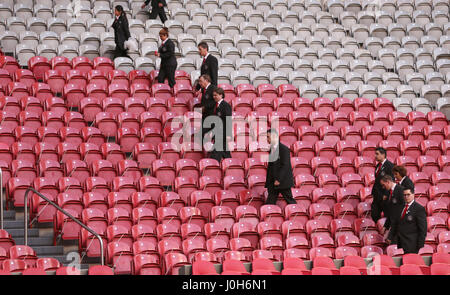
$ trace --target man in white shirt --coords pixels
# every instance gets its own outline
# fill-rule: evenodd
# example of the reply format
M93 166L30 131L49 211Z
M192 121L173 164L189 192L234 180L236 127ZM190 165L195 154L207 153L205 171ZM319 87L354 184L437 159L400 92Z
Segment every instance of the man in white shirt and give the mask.
M415 201L414 190L410 189L404 189L404 194L405 204L403 207L399 217L392 223L391 236L396 239L398 248L403 249L405 254L408 253L418 253L420 249L424 246L427 232L427 218L425 208ZM390 243L391 239L386 241Z

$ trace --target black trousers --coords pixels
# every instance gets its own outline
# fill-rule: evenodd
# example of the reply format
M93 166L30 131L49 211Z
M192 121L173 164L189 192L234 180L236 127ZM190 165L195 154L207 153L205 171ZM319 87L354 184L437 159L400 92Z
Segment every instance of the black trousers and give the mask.
M375 223L381 218L381 214L383 210L382 205L383 204L379 202L374 199L371 205L371 216L373 220Z
M150 19L155 19L159 16L162 22L164 23L167 19L167 17L164 8L153 8L150 14L149 20Z
M127 49L125 49L122 47L116 45L116 47L114 53L114 59L120 57L126 57L131 59L131 58L127 53Z
M165 79L169 79L168 80L169 85L172 89L175 84L175 73L177 65L173 66L161 66L159 71L158 78L158 83L164 83Z
M266 202L266 204L276 204L277 198L278 200L278 195L281 193L284 198L288 204L296 204L296 202L292 195L292 192L290 188L286 189L275 189L269 188L268 191L268 196Z
M209 153L209 158L210 158L217 160L220 164L221 162L221 160L227 158L231 158L231 154L230 151L218 151L214 150Z

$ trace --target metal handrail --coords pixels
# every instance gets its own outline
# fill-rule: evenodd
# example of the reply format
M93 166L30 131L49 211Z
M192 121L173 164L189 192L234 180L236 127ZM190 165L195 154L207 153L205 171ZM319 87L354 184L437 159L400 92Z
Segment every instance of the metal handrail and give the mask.
M24 219L24 231L25 233L24 238L24 242L27 246L28 238L28 205L27 201L29 192L31 191L46 201L51 205L74 221L76 223L96 237L99 241L100 245L101 257L101 265L104 265L104 254L103 241L99 234L98 234L90 228L81 222L66 211L37 191L33 187L29 187L26 191L24 197L24 204L25 204L24 208L25 212Z
M3 223L4 218L4 214L3 209L4 211L3 204L3 173L1 167L0 170L0 226L3 231L4 227L4 221Z

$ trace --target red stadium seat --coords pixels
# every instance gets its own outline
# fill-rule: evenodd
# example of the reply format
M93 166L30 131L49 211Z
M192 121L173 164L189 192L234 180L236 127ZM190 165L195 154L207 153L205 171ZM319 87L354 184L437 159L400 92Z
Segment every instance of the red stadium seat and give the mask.
M370 125L370 121L368 117L367 113L359 111L354 111L349 114L350 124L359 129L365 126L369 126Z
M363 112L367 114L368 114L373 111L377 110L379 110L375 108L372 103L368 98L358 97L353 102L356 111L357 110L359 112Z
M78 57L76 57L71 60L73 70L74 69L80 70L82 73L86 73L93 69L94 66L92 62L89 58L80 56Z
M114 274L113 270L109 267L104 265L94 265L96 266L91 266L88 271L88 275L114 275Z
M224 275L249 275L249 274L244 265L242 261L229 259L228 260L224 260L223 265L223 270L221 274Z
M329 124L328 114L317 111L314 111L309 113L308 118L311 123L311 126L317 128L319 128L323 126L328 126Z
M419 111L408 112L407 116L409 123L414 126L424 127L424 126L428 125L428 121L424 113L423 113Z

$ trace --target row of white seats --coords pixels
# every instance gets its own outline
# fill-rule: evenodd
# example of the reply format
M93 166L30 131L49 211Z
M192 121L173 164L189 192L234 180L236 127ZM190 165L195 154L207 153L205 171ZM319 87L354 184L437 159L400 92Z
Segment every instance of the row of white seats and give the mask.
M389 0L377 2L369 0L344 0L290 0L286 1L280 0L239 0L235 1L231 0L169 0L168 3L169 8L175 8L184 7L190 9L201 7L208 9L212 9L221 7L225 10L239 9L245 11L252 9L266 10L271 8L275 10L283 11L290 10L297 12L305 10L314 11L329 11L337 15L343 10L355 12L356 13L362 10L373 9L390 11L401 10L422 10L428 12L434 9L441 9L448 6L448 2L444 0L417 0L413 1L409 0Z
M369 0L364 0L360 1L356 0L321 0L287 0L220 0L167 0L169 9L180 8L193 9L203 7L206 9L215 9L220 7L226 10L238 9L243 11L247 11L252 9L261 10L273 9L281 12L289 10L296 12L305 10L314 11L331 11L335 16L345 10L355 13L366 10L381 10L394 12L398 10L409 11L419 10L427 12L434 10L442 10L449 7L447 0L417 0L413 1L407 0L387 0L380 2L376 2ZM79 0L73 2L79 5L88 5L93 8L97 5L102 6L112 7L117 4L123 5L127 9L135 4L145 2L142 0L125 0L119 1L99 0L93 1ZM32 6L40 3L44 5L63 5L72 4L70 0L23 0L19 3L25 6ZM4 0L3 3L9 6L13 6L18 2L13 0Z

